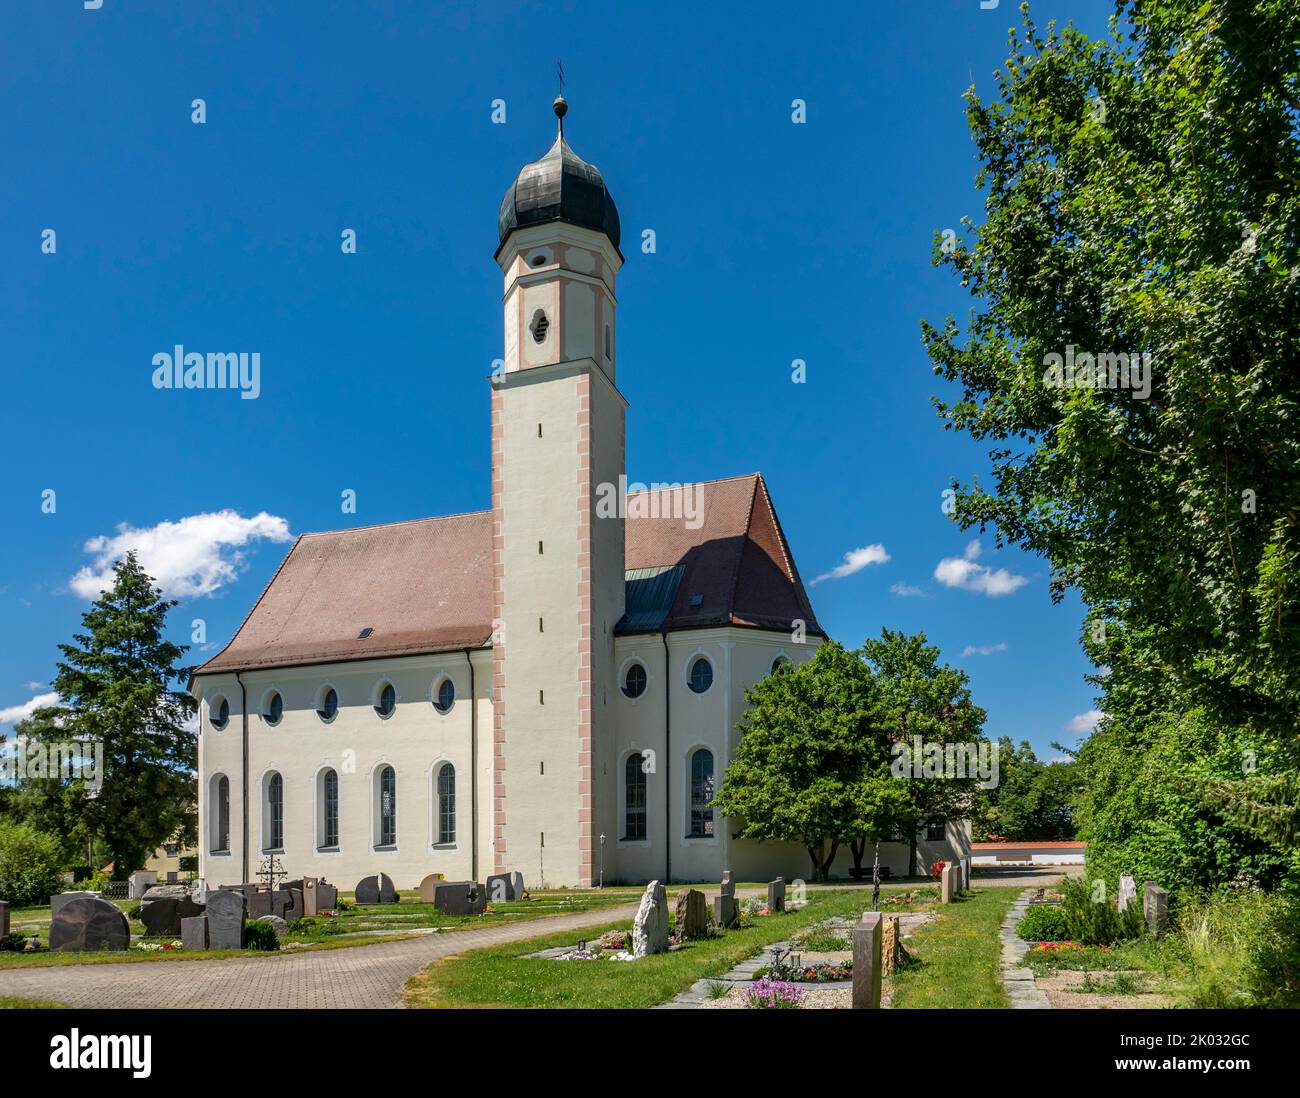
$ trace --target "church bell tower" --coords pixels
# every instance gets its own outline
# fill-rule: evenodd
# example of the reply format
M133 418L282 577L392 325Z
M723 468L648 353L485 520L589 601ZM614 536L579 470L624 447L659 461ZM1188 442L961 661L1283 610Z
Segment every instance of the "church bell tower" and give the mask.
M621 266L619 215L599 171L575 155L564 136L565 99L554 100L559 133L544 157L523 167L500 204L498 261L504 277L504 355L491 376L491 413L494 604L493 858L497 871L517 870L539 884L588 886L594 882L598 823L598 801L615 795L608 776L615 774L607 690L612 688L614 628L624 613L624 518L597 516L595 501L602 484L620 485L625 469L625 401L616 386L616 279Z

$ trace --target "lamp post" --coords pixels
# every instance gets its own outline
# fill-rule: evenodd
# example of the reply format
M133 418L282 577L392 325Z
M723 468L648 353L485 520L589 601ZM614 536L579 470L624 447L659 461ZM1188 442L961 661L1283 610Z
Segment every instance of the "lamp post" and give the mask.
M599 887L603 890L603 869L604 851L606 840L606 835L602 832L599 837L600 851Z

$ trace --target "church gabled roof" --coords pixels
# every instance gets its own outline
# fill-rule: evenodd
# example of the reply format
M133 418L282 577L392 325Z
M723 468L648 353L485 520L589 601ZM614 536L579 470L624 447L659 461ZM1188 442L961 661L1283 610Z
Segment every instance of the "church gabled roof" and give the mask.
M206 674L450 651L487 645L492 633L492 515L487 511L300 536L227 647L195 672ZM628 571L629 617L619 624L622 634L730 625L790 631L796 618L805 622L808 635L822 636L760 474L702 483L703 514L697 530L685 517L672 518L666 489L654 510L650 491L628 496L625 567ZM675 590L662 584L647 598L638 596L634 584L658 573L676 577Z

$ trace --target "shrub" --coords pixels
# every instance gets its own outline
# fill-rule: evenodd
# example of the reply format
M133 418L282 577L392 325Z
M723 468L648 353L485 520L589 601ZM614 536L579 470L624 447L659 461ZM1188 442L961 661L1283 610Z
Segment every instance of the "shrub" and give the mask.
M0 895L16 906L40 905L48 902L50 896L62 890L61 868L63 859L61 845L56 838L23 824L0 823Z
M0 939L0 952L23 952L26 947L26 940L21 933L10 933Z
M1043 904L1035 904L1030 906L1016 926L1017 935L1023 940L1039 942L1048 941L1061 941L1069 938L1069 920L1065 909L1059 906Z
M1117 904L1108 899L1097 901L1093 900L1095 880L1089 879L1066 879L1062 881L1063 909L1066 914L1068 937L1085 945L1110 945L1123 940L1141 937L1144 925L1140 904L1132 901L1125 912L1119 912ZM1110 890L1096 889L1106 896Z
M279 940L272 924L258 921L245 922L244 933L244 948L249 950L262 951L277 951L280 947Z
M1189 982L1188 994L1192 1006L1217 1009L1236 1007L1300 1007L1300 902L1284 895L1237 889L1184 905L1179 913L1178 928L1169 946L1184 955Z
M790 983L763 978L753 983L746 991L746 1007L756 1009L798 1009L804 996L803 990Z

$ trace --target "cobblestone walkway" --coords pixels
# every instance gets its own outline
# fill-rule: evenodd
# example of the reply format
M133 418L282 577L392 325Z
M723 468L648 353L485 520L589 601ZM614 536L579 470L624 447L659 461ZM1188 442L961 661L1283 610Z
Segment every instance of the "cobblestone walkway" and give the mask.
M1038 890L1031 888L1025 890L1013 903L1001 927L1002 952L1001 957L1000 977L1008 995L1010 1007L1014 1009L1051 1009L1051 1004L1045 992L1037 989L1032 970L1023 966L1023 959L1032 945L1016 936L1016 925L1029 907L1030 897Z
M85 1008L397 1008L407 980L434 960L471 950L629 919L636 915L636 904L563 916L551 916L503 926L454 932L398 942L280 955L201 961L161 961L55 966L43 968L0 969L0 996L50 1000Z

